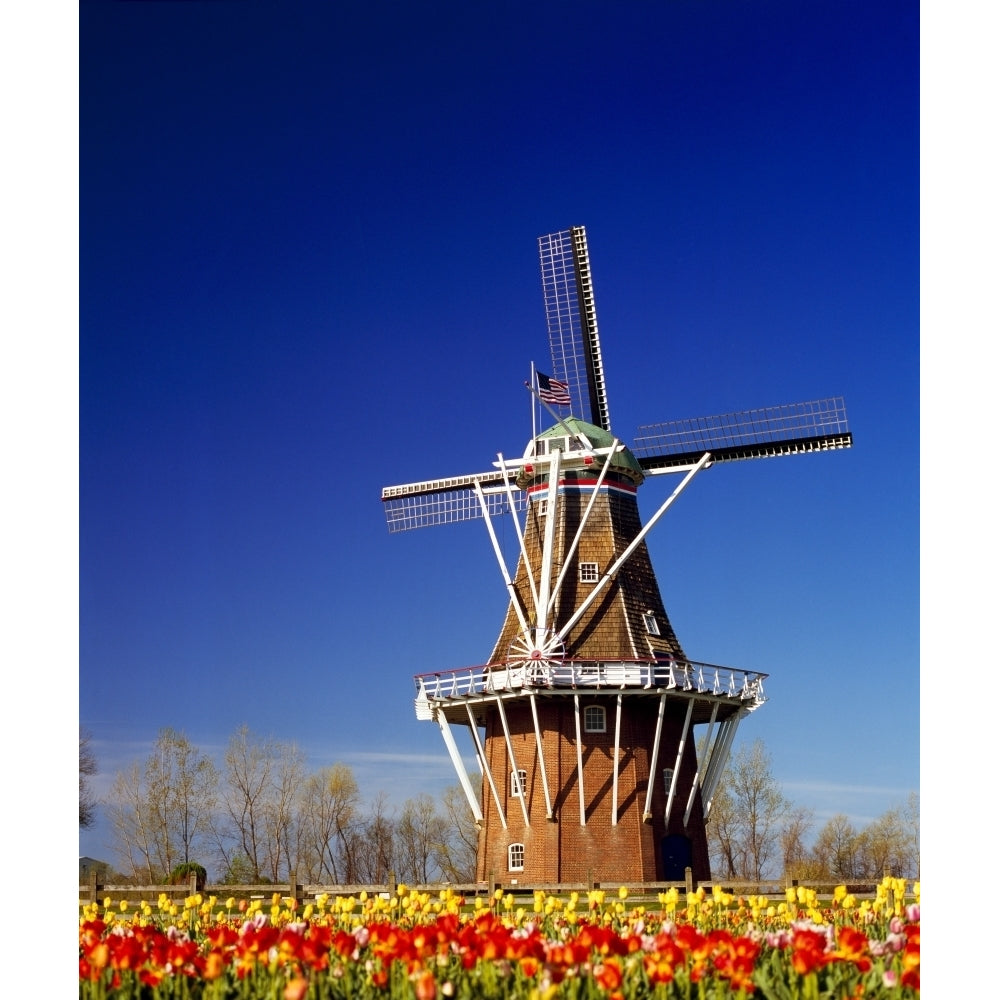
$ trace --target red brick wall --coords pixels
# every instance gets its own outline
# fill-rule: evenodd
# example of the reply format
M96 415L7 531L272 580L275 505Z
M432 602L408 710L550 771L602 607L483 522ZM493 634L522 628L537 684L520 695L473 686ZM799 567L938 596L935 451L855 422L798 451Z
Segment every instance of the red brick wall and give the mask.
M617 824L612 824L614 732L617 694L580 694L585 825L581 821L573 696L538 697L537 706L553 816L548 819L529 696L503 702L517 766L527 772L526 796L529 824L526 828L519 799L511 794L509 757L498 709L490 710L484 747L508 826L504 831L489 788L484 784L484 816L478 877L508 882L514 877L521 883L586 881L651 881L663 879L659 844L666 833L683 833L692 839L694 878L705 881L710 875L700 796L698 792L687 828L682 823L696 768L694 740L689 732L682 755L681 774L668 827L663 818L667 798L661 771L675 767L686 702L668 697L654 778L650 823L642 821L659 703L659 695L624 695L619 755ZM582 733L582 712L587 704L602 704L606 710L606 733ZM512 842L525 844L524 871L509 872L507 849Z

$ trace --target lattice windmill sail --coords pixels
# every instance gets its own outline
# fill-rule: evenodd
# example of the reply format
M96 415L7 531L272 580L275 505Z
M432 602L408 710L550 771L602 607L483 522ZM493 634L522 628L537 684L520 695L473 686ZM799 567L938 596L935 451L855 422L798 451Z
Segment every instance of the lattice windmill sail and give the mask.
M687 867L698 881L711 878L705 822L740 720L764 703L764 673L689 660L679 643L664 607L645 542L648 533L700 470L729 461L849 448L853 443L842 398L834 398L642 426L630 449L612 434L585 230L576 226L538 239L553 376L569 403L545 406L553 425L532 437L520 458L498 456L490 471L385 488L382 495L390 532L483 518L511 602L487 664L441 670L415 677L417 718L437 722L480 831L477 878L524 884L582 881L651 881L683 879ZM648 476L679 474L681 480L645 525L640 522L636 491ZM494 521L511 517L519 546L518 564L512 573L500 551ZM483 775L481 788L473 788L458 749L454 729L466 730ZM694 734L704 728L699 757Z

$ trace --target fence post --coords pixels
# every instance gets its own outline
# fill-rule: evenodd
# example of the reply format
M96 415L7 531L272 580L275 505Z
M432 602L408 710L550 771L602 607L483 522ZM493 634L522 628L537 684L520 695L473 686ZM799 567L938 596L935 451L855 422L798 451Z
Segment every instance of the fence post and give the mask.
M189 872L189 895L193 896L198 893L198 877L196 871Z
M96 903L98 899L98 877L96 868L88 872L88 890L89 902Z
M691 894L694 890L694 885L692 869L689 865L685 869L685 881L686 891Z
M293 908L297 906L300 901L300 888L297 882L297 873L294 869L289 872L289 896L293 901Z

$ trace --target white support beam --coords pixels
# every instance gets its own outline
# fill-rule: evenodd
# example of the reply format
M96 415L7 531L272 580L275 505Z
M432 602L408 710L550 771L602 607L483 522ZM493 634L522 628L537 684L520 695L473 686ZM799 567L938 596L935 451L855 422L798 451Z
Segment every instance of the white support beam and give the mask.
M557 600L567 573L574 564L574 559L578 546L614 457L620 446L619 440L615 438L600 471L596 485L592 491L585 510L571 544L564 554L560 571L549 600L550 611Z
M665 824L669 823L670 814L680 776L682 760L694 707L694 699L688 699L688 705L680 738L671 782L665 807L664 820Z
M612 804L612 826L617 825L618 813L618 788L620 735L623 695L619 691L616 701L616 713L614 742Z
M574 694L574 709L576 732L576 743L578 778L580 821L581 826L586 826L583 761L582 756L582 742L580 700L578 694Z
M654 787L654 782L666 703L666 694L662 694L660 698L655 735L649 767L649 778L647 788L647 794L643 812L643 822L650 822L652 818L651 803Z
M687 824L693 804L696 792L700 785L702 772L707 770L708 765L711 760L713 745L713 733L720 703L714 702L711 716L708 726L705 739L704 761L699 761L695 773L685 810L683 822Z
M581 604L559 631L558 638L564 641L572 629L610 582L621 567L644 540L656 523L691 481L698 471L710 464L711 454L706 452L698 463L694 466L652 517L640 530L633 540L623 551L619 557L604 573Z
M469 720L469 726L472 733L481 770L488 781L499 818L503 828L507 828L505 813L486 757L472 710L471 704L466 701L466 708Z
M538 632L544 633L547 626L547 618L551 579L558 499L558 489L561 453L557 450L551 454L544 535L535 626ZM536 647L539 642L536 637Z
M719 727L719 731L714 741L709 747L710 751L705 762L704 774L701 783L703 802L706 802L709 789L714 789L717 785L723 771L728 751L724 749L727 745L726 738L730 728L728 722L723 722Z
M487 504L481 485L477 482L474 487L481 507L484 519L503 578L514 609L517 615L523 632L527 633L528 626L521 600L510 576L492 523Z
M511 477L506 477L505 486L509 508L526 574L533 600L537 606L538 597L537 590L532 570L521 521L518 515L517 505L514 497ZM498 452L498 459L502 470L507 473L507 464L502 454ZM522 632L527 628L522 620Z
M496 696L496 701L504 733L510 766L519 792L519 796L525 827L530 827L526 801L526 790L520 778L520 771L513 750L507 719L501 698Z
M704 814L706 821L710 813L713 798L728 759L732 744L744 713L739 713L724 722L722 728L725 734L722 748L718 753L718 760L713 762L713 766L706 778L705 786L703 791Z
M537 756L541 775L546 809L546 819L552 819L553 813L545 763L543 752L543 746L540 726L537 712L536 695L532 693L529 698L531 707L536 739Z
M443 712L438 711L435 714L451 759L477 824L483 822L483 816L478 799L473 790L452 733L448 722Z

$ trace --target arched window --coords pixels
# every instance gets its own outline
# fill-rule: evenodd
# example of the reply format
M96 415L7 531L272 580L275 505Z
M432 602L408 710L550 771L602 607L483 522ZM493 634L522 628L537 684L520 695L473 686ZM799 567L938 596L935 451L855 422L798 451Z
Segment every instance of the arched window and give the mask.
M527 774L526 770L521 769L510 772L510 794L516 797L520 797L522 793L522 789L526 789L527 779Z
M524 861L525 849L523 843L515 843L508 846L508 866L510 871L522 871L524 868Z
M606 732L606 716L605 707L598 705L587 705L584 711L584 731L590 733L601 733Z

